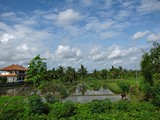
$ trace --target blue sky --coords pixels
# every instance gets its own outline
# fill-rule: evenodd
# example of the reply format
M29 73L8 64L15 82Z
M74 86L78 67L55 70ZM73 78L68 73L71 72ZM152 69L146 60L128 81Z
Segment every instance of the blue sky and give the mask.
M47 59L48 68L51 69L60 65L65 66L72 66L76 68L82 64L87 67L91 71L94 69L111 68L112 65L117 67L121 66L128 69L135 69L135 65L139 67L143 48L147 52L152 46L152 42L160 42L160 0L0 0L0 68L10 64L18 64L26 66L33 57L39 54Z

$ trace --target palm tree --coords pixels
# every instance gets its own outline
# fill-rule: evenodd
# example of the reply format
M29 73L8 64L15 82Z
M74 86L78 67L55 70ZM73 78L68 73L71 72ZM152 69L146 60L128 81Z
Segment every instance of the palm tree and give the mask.
M87 70L82 64L81 66L78 70L79 75L80 73L81 80L85 79L84 78L87 74Z
M119 76L120 78L124 78L125 74L125 73L122 67L120 65L118 68L119 74Z
M52 70L52 77L53 79L57 79L56 69L54 67Z
M99 73L95 68L93 72L94 73L92 73L94 77L98 79L99 77Z
M69 66L68 68L67 66L66 73L66 78L68 82L68 84L72 82L74 84L76 77L76 73L75 69Z
M57 78L62 80L62 79L65 75L65 68L63 66L59 66L56 71L57 77Z
M102 69L101 71L101 75L102 79L108 79L108 70L106 69Z

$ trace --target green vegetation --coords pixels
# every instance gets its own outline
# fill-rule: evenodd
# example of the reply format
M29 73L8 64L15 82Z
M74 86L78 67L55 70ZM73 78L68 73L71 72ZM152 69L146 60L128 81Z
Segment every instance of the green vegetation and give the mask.
M117 84L118 83L113 82L109 82L106 84L107 88L108 88L114 92L115 93L121 93L122 91Z
M160 110L152 104L148 102L140 102L130 103L124 100L116 102L112 102L108 99L104 100L97 100L90 102L82 104L83 103L74 103L70 101L63 102L63 103L59 101L53 103L47 102L43 103L41 97L37 95L33 95L27 98L26 98L18 96L15 97L4 110L3 113L0 113L0 120L21 119L25 120L30 119L38 120L41 119L46 119L50 120L51 119L58 120L62 120L66 119L71 120L77 119L79 120L90 119L94 120L101 119L109 119L107 120L114 119L144 119L148 120L152 119L156 120L160 119ZM10 98L9 96L5 96L0 98L0 108L3 108L2 107L6 101Z
M45 62L42 62L46 59L45 58L41 58L40 55L38 55L32 59L29 64L29 66L27 72L27 79L28 83L29 81L34 83L34 89L37 85L38 88L40 86L40 82L44 80L44 76L47 70L47 66Z
M150 101L154 104L158 106L159 106L160 96L159 98L160 90L160 80L159 82L160 78L160 44L156 43L154 43L154 48L153 48L147 53L145 53L142 57L141 65L142 73L143 77L144 75L144 81L143 81L141 89L145 92L145 99L146 101Z
M40 95L34 93L34 94L30 96L27 100L27 103L28 111L27 111L29 115L36 114L40 115L41 114L47 114L49 110L48 109L47 105L44 104L40 96Z
M7 82L7 77L4 77L0 76L0 83L4 83L3 84Z
M123 69L121 66L117 68L113 66L109 69L95 70L90 74L82 64L78 70L74 69L76 68L59 66L57 69L47 70L46 63L42 61L46 60L40 57L39 55L32 59L29 66L27 80L34 83L34 87L38 87L42 86L47 90L51 88L56 92L53 94L48 94L44 97L42 97L35 92L33 95L27 97L15 96L11 101L11 97L8 96L0 97L0 119L31 119L37 120L42 119L47 119L62 120L66 119L71 120L80 119L90 119L94 120L101 119L144 119L151 120L149 119L160 120L160 56L160 44L154 42L154 47L147 53L142 56L141 67L142 70L131 70ZM108 88L117 93L121 94L122 100L116 102L112 102L108 99L104 100L94 100L90 102L82 104L83 103L74 103L70 101L62 102L67 96L75 90L78 85L80 91L84 94L87 89L94 90L98 90L103 87L104 88Z

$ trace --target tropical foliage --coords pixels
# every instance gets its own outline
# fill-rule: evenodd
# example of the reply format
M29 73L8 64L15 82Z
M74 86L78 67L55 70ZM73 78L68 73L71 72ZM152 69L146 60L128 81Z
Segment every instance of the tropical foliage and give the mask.
M7 81L7 77L4 77L0 76L0 83L6 83Z
M146 93L145 97L146 97L145 99L149 101L151 101L155 104L159 106L160 96L159 98L160 90L160 80L159 82L160 78L160 45L159 43L155 43L153 44L154 48L153 48L148 52L143 54L145 55L142 56L141 67L142 74L144 78L144 80L142 90Z
M40 82L43 81L45 73L46 73L47 69L47 64L44 62L45 58L41 58L40 55L35 56L30 62L29 65L27 72L27 76L26 80L29 81L33 82L34 83L34 87L39 86L40 86Z
M146 102L128 103L130 102L124 101L112 102L108 99L104 100L96 100L91 102L85 103L74 103L70 101L60 102L60 101L52 103L47 102L43 103L41 98L37 95L33 95L28 98L27 99L23 97L16 96L12 102L6 107L2 113L0 113L0 118L1 120L20 119L26 120L27 119L32 119L36 120L43 119L47 119L62 120L66 119L71 120L76 119L80 120L89 119L95 120L100 119L110 120L111 119L144 119L149 120L153 119L156 120L160 119L160 110L156 107L150 103ZM9 98L10 97L8 97L1 97L0 100L0 107L1 109L4 104ZM18 101L18 105L14 103ZM32 105L36 106L35 107L35 108L31 106Z
M113 66L109 69L95 70L93 72L89 72L82 64L78 70L70 66L66 67L60 66L51 70L47 70L47 66L45 62L44 63L45 58L41 58L39 54L30 61L28 70L27 81L34 82L34 87L38 87L42 85L49 88L55 89L55 95L47 94L44 98L35 92L33 95L26 97L16 96L11 99L11 97L7 96L0 97L0 120L11 119L32 119L36 120L43 119L53 119L57 120L72 119L70 120L79 119L90 119L94 120L101 119L137 119L160 119L160 55L160 44L154 42L154 48L153 48L142 56L141 67L142 70L129 70L125 69L120 66L117 68ZM121 93L122 97L131 96L135 96L139 97L136 102L131 101L123 99L119 101L115 102L111 102L111 100L94 100L90 102L86 103L74 103L70 101L62 101L68 96L71 91L75 89L77 84L83 93L88 89L94 90L98 90L102 87L106 87L111 89L118 93ZM70 88L66 87L66 85L71 86ZM141 75L144 77L142 81ZM0 78L2 83L3 79ZM11 100L11 102L7 101Z

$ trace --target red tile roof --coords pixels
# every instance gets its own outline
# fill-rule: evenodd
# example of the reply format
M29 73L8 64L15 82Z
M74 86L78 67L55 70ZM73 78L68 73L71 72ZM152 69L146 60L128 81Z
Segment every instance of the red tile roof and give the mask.
M4 68L0 69L2 71L8 71L17 70L26 71L28 69L22 66L17 65L19 64L16 65L14 64L11 65Z

